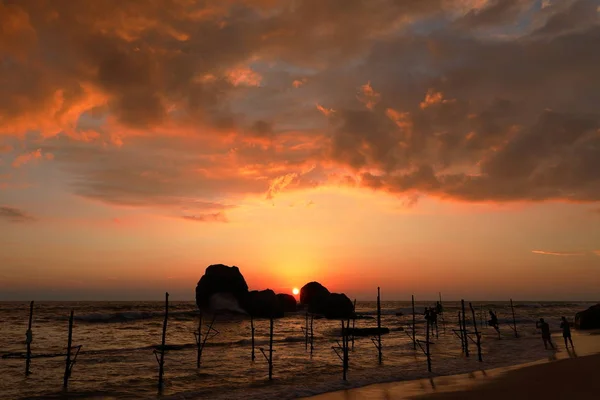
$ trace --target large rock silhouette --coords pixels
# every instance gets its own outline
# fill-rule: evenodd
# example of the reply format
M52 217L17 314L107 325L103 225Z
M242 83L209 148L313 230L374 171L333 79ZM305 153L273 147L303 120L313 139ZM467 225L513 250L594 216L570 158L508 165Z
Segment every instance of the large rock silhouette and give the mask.
M282 308L284 312L293 312L297 311L297 302L293 295L285 294L276 294L277 298L281 308Z
M233 303L237 302L238 310L242 305L242 303L248 293L248 287L246 282L238 267L234 266L230 267L222 264L215 264L207 267L205 273L198 282L196 289L196 302L200 310L205 309L214 308L215 303L231 304L232 311L238 311Z
M286 310L295 311L296 305L295 299L291 296L293 301L293 310L289 298L284 301L278 296L289 296L287 295L276 295L272 290L254 291L249 292L247 283L237 266L230 267L222 264L215 264L208 267L198 283L196 289L196 301L198 308L202 311L213 313L220 313L225 312L247 314L257 318L281 318Z
M317 282L310 282L302 287L300 294L300 300L301 304L308 306L308 311L312 313L321 314L330 319L345 319L354 317L354 309L353 304L345 294L332 293L324 286Z
M309 282L301 288L300 293L300 303L308 307L308 311L314 313L322 313L322 308L324 305L327 298L330 294L329 290L319 283L317 282Z
M271 289L260 291L250 291L244 300L242 306L246 311L250 315L257 318L280 318L284 316L284 310L276 294Z
M584 330L589 329L600 329L600 303L590 307L586 310L578 313L575 316L574 326L578 329Z

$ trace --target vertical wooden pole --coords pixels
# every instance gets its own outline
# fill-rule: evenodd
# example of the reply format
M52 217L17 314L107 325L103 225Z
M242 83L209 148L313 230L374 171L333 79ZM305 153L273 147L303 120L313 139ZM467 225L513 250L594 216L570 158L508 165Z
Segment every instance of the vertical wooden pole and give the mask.
M441 309L442 310L441 313L442 323L443 331L444 335L446 333L445 329L445 325L444 308L443 306L441 292L439 292L439 298Z
M308 350L309 334L309 317L308 312L307 310L305 317L305 351Z
M511 310L512 310L513 323L515 338L517 338L519 337L517 329L515 314L513 303L512 299L510 299Z
M416 350L416 325L415 308L414 295L412 295L412 333L413 345L413 349Z
M28 325L28 329L26 333L26 343L27 347L26 352L26 368L25 372L26 376L31 374L30 368L31 360L31 354L32 332L32 325L33 309L34 303L32 300L30 304L30 309Z
M484 324L484 320L483 315L484 315L483 310L483 305L480 305L480 326L482 329L486 326Z
M461 313L459 310L458 315L458 323L460 336L461 344L461 348L463 352L465 351L464 344L464 331L462 321Z
M166 335L168 319L168 313L169 301L168 303L169 296L168 291L165 295L165 312L163 325L161 347L160 351L159 370L158 388L160 392L163 387L164 363L164 359L166 340Z
M199 318L198 328L197 343L197 368L200 368L201 363L202 349L203 351L202 342L202 324L203 316L201 312L200 311Z
M251 360L254 361L255 361L255 330L253 317L254 316L250 315L251 329Z
M68 386L68 381L70 377L71 371L71 365L72 339L72 335L74 315L73 309L70 314L69 323L68 335L67 352L66 362L64 375L63 382L63 388L66 390Z
M380 289L378 286L377 305L377 313L378 341L378 360L379 364L382 364L382 355L381 334L381 308L380 293Z
M272 380L273 368L273 317L271 317L270 320L270 326L269 333L270 337L269 342L269 380Z
M355 331L356 315L356 300L355 298L353 305L353 311L354 315L353 317L352 332L352 336L351 340L352 344L352 351L354 351L355 336L354 331Z
M430 322L426 320L426 327L427 325L426 332L426 354L427 360L428 372L432 372L431 364L430 349Z
M311 314L310 323L310 353L311 357L313 353L314 333L313 328L314 318L314 314Z
M469 358L468 340L466 322L466 320L465 303L463 298L461 301L463 327L464 331L464 336L463 334L464 340L465 356Z
M349 323L345 328L344 324L344 320L342 318L341 322L342 330L342 353L343 375L343 380L345 381L347 380L348 358L348 335Z
M483 360L482 361L481 342L481 337L477 327L475 311L471 303L469 303L469 306L471 310L474 323L474 329L476 337L476 341L478 353L478 359L481 363Z

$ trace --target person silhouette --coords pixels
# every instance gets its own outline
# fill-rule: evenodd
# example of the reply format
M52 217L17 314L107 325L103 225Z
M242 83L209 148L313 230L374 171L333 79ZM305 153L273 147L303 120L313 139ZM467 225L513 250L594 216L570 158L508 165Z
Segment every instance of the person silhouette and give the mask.
M572 348L574 348L573 342L572 341L570 327L569 323L564 316L562 317L561 318L561 322L560 327L562 330L565 346L568 350L568 346L567 339L570 343Z
M499 326L498 319L495 313L491 310L489 310L490 318L489 322L488 320L488 325L493 327L495 329L499 336L500 336Z
M541 329L543 342L546 349L548 348L548 344L550 344L551 348L555 350L555 348L551 340L551 336L549 324L545 322L543 318L539 318L541 319L536 323L536 327Z

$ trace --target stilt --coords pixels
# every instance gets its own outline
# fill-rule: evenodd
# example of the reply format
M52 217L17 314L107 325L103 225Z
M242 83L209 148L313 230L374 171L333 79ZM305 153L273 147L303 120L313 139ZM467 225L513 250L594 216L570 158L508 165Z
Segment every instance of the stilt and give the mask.
M513 331L514 329L515 338L517 338L519 337L517 329L515 313L512 299L510 299L510 303L512 312L513 322Z
M255 330L253 317L251 314L250 318L251 326L251 360L254 361L255 361Z
M458 325L459 327L457 336L458 336L461 341L461 347L463 353L465 351L464 344L464 332L461 314L460 310L458 313ZM456 335L456 330L455 333Z
M72 331L73 327L74 311L72 310L70 314L69 323L68 335L67 352L66 363L63 382L63 388L66 390L68 386L68 381L70 377L71 371L71 365L72 343Z
M164 359L166 340L166 335L168 319L168 310L169 304L168 300L169 296L168 291L165 295L165 312L163 325L161 345L160 352L160 359L158 360L159 366L158 388L159 392L162 392L163 386L164 364Z
M272 380L273 372L273 326L274 322L273 321L273 317L271 317L270 320L269 337L270 335L269 344L269 380Z
M432 372L431 362L430 349L430 323L428 322L425 324L427 325L426 332L426 356L427 360L428 372Z
M480 327L483 329L485 327L484 322L484 318L483 305L480 305Z
M305 351L309 350L308 349L309 335L309 317L308 312L307 310L305 317L305 326L304 330L305 336Z
M444 314L445 314L443 305L441 292L439 292L439 298L441 309L442 326L444 335L446 333L445 328L445 319Z
M379 364L382 364L382 355L381 334L381 310L380 293L380 289L378 286L377 305L377 317L378 337L377 341L378 355L378 360Z
M356 319L356 300L355 298L353 305L353 315L352 334L351 342L352 344L352 351L354 351L355 335L354 335Z
M471 303L469 303L469 306L471 310L474 323L474 329L476 337L476 344L478 352L478 359L481 363L483 360L482 361L481 342L481 335L478 330L476 322L476 317L474 309Z
M462 319L462 323L464 332L463 336L464 340L464 347L465 357L469 357L468 341L467 334L466 320L465 309L465 304L464 299L461 299Z
M200 367L203 350L208 339L217 336L220 332L213 328L214 323L216 319L216 314L213 314L213 317L209 325L207 325L207 330L201 343L199 346L198 355L197 366ZM201 331L201 326L199 326L198 342L201 336L202 336Z
M416 349L417 344L416 339L416 325L415 308L414 295L412 295L412 331L413 347L415 351Z
M30 304L30 309L28 325L28 329L26 333L26 343L27 347L26 352L26 364L25 375L27 376L31 374L30 368L31 360L31 354L32 332L32 325L33 309L34 303L32 300Z
M203 315L200 311L198 324L197 345L197 368L200 368L201 364L202 350L203 350L202 345L202 331Z
M273 372L273 352L276 350L273 350L273 333L274 329L273 324L274 324L273 319L273 317L270 318L269 333L269 342L268 357L263 348L259 348L259 349L267 361L268 362L269 370L269 378L270 382L272 380Z
M311 314L310 323L310 353L311 357L313 353L314 333L313 328L314 318L314 314Z

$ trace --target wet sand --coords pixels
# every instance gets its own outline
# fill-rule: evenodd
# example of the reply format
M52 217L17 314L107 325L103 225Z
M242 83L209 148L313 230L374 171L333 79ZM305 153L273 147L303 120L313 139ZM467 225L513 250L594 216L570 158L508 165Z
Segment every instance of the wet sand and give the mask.
M397 400L404 399L437 400L464 399L469 400L480 399L493 400L497 399L514 400L540 398L547 399L600 399L600 380L598 374L600 367L600 334L574 334L575 350L565 350L561 337L553 337L559 348L557 352L549 350L547 359L525 364L502 368L475 371L468 374L449 376L433 376L427 379L379 384L314 396L310 400Z

